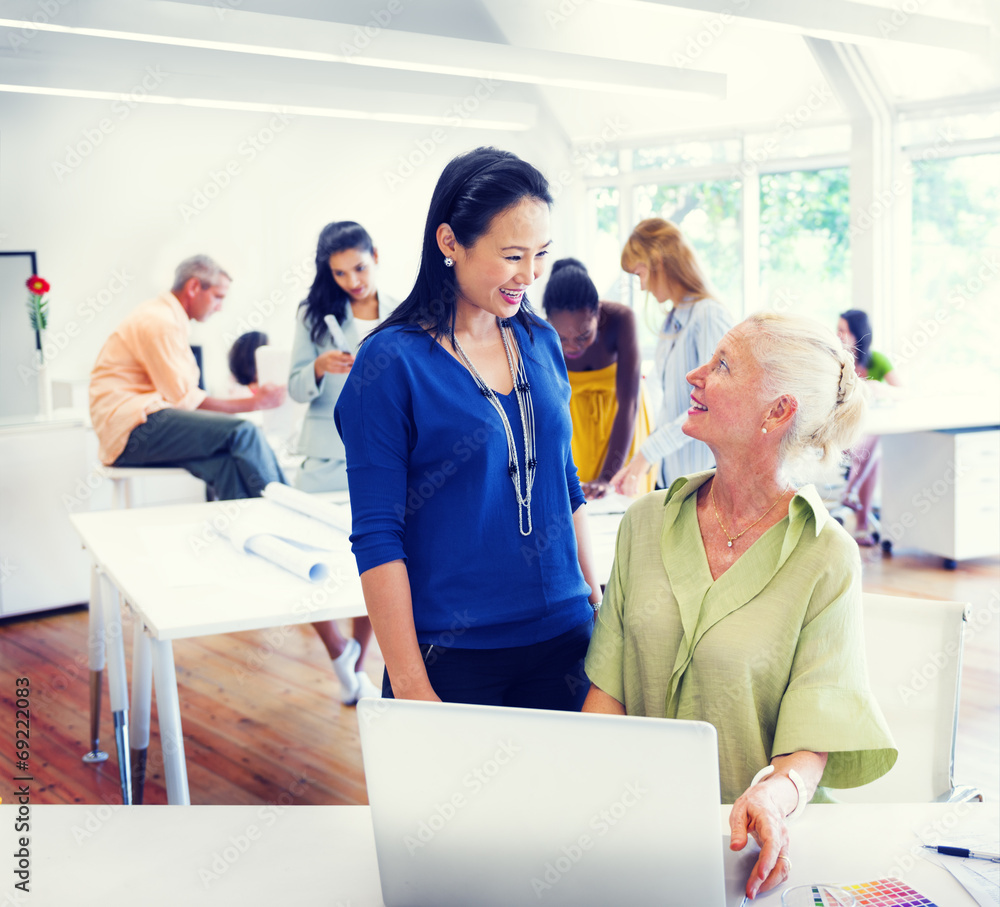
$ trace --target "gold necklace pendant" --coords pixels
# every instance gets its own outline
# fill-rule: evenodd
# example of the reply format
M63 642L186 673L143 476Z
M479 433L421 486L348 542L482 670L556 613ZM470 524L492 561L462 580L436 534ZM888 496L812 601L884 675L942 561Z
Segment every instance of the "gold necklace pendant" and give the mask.
M760 516L736 535L731 537L722 521L718 510L714 492L714 476L710 488L710 494L714 511L719 525L727 539L727 547L732 548L734 542L750 529L762 520L778 503L788 490L789 486L787 485L783 488L778 497Z

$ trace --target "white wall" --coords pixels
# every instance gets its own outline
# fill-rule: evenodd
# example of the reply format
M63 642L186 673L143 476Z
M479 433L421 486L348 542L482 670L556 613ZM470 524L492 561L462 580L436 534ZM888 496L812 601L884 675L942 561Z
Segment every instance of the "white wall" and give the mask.
M427 146L432 128L358 121L297 117L283 123L272 115L151 105L129 108L118 102L0 94L0 249L37 251L40 273L52 283L48 344L53 379L85 379L105 338L132 306L169 286L176 263L192 253L205 252L214 256L235 278L224 309L205 324L193 327L192 340L204 344L209 390L226 391L225 341L248 326L269 332L273 344L290 341L296 306L312 282L316 238L321 227L332 220L357 219L371 232L380 250L380 285L398 297L409 291L418 261L422 229L432 188L444 164L457 152L482 144L494 144L519 154L553 177L569 163L565 141L544 126L527 133L501 133L459 128L444 131L447 139L409 173L399 160ZM580 197L573 186L561 191L552 222L558 254L567 254L576 241L572 200Z

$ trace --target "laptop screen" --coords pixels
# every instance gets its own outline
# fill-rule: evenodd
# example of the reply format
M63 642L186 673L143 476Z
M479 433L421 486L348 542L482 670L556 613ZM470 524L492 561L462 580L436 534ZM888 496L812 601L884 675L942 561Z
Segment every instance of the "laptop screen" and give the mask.
M695 905L707 907L726 905L716 731L708 723L397 700L363 700L357 709L384 901L387 907L468 905L507 907L518 905Z

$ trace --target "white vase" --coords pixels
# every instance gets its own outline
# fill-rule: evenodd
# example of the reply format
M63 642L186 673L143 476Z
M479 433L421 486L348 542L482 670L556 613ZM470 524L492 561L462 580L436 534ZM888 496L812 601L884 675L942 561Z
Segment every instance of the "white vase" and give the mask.
M51 380L48 371L47 363L41 357L41 352L38 352L38 366L37 366L39 417L43 419L50 419L52 416L52 393Z

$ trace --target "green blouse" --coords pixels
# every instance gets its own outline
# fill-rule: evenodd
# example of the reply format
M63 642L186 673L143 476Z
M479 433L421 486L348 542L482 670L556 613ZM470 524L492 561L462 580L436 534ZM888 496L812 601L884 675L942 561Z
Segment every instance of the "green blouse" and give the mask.
M788 516L769 529L717 581L712 579L697 520L695 491L714 474L710 471L678 479L669 490L647 494L628 509L618 533L615 561L586 659L586 672L593 683L625 706L627 714L708 721L718 730L722 802L732 802L747 788L755 773L775 756L805 750L830 753L821 785L844 788L863 785L888 772L898 755L880 710L869 689L863 637L860 560L856 543L828 514L813 486L805 486L791 500ZM821 790L814 800L829 799Z
M867 377L869 380L884 381L886 375L893 370L893 366L887 356L879 352L871 351L867 368Z

